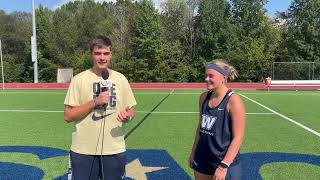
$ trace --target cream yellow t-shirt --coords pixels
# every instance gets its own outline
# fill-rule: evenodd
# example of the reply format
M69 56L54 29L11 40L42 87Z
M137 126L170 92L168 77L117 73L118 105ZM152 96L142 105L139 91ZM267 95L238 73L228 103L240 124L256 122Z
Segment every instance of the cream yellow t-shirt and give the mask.
M123 123L118 121L117 118L118 114L127 107L131 107L136 105L136 101L127 79L125 76L118 72L112 70L108 81L111 81L112 86L109 90L110 94L110 100L105 111L102 109L95 109L84 118L74 122L74 129L72 135L72 141L71 150L77 153L93 155L108 155L120 153L125 151L125 147ZM64 102L65 105L76 106L83 104L93 99L98 95L97 86L103 79L95 74L91 69L89 69L75 76L71 82ZM105 121L104 128L103 126L103 121ZM104 139L103 136L103 130L104 129ZM102 139L103 141L103 148L102 145Z

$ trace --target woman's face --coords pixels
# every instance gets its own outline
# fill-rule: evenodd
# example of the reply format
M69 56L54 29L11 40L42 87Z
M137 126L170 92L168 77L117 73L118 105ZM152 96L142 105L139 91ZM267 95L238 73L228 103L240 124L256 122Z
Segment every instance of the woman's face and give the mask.
M205 80L207 83L207 89L209 90L213 90L218 88L222 85L223 85L226 79L225 80L225 76L222 75L222 74L217 71L213 69L207 69L205 75Z

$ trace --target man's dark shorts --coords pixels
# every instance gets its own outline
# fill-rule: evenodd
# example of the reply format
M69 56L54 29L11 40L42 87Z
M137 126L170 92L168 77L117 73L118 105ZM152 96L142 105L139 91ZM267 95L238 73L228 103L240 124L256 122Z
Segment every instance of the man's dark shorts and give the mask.
M117 154L111 155L90 155L80 154L70 151L71 168L72 176L72 180L96 180L100 179L111 180L121 180L125 178L125 174L126 156L125 152Z

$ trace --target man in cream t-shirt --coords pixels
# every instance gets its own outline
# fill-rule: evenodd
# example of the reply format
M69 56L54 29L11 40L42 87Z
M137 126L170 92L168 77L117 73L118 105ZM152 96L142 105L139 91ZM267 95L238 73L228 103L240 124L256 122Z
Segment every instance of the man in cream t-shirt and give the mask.
M108 37L98 36L91 41L90 46L90 54L93 61L93 67L76 75L71 82L64 102L65 106L64 118L66 122L74 122L74 129L72 135L72 142L70 155L72 175L72 179L105 179L116 180L125 178L125 166L126 162L123 123L131 119L134 114L134 108L136 101L127 79L124 75L108 68L112 56L111 51L111 41ZM109 75L107 80L102 79L102 72L106 70ZM101 83L108 83L106 91L102 90Z

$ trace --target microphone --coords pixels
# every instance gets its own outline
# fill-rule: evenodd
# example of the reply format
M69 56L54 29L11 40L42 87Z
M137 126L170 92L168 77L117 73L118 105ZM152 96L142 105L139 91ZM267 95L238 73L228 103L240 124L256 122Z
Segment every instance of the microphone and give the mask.
M106 80L109 78L109 73L107 69L104 69L101 74L103 79Z
M109 86L110 88L110 83L107 79L109 78L109 73L107 69L104 69L101 73L101 75L104 81L101 81L100 84L100 88L101 92L109 91L108 90Z
M104 69L101 73L101 75L103 79L103 81L100 81L100 92L110 91L110 90L112 86L112 83L109 79L108 81L109 75L109 73L107 69ZM104 110L105 109L107 108L108 104L109 103L103 105Z

